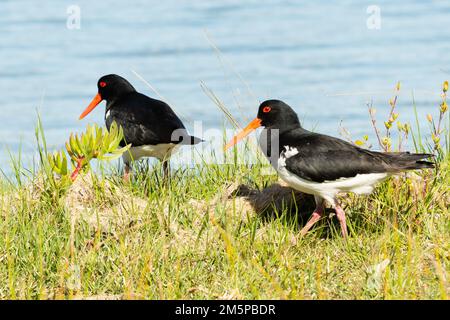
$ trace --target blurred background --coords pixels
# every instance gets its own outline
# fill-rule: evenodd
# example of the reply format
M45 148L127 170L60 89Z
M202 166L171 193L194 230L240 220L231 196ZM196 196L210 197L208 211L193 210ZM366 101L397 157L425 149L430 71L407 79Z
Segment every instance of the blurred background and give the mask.
M165 1L15 0L1 0L0 5L0 106L2 115L0 130L0 167L7 172L9 160L8 149L16 154L20 148L26 162L35 154L34 130L38 111L41 116L50 148L62 146L71 131L82 131L88 122L104 123L104 103L81 122L78 117L96 93L97 79L102 75L114 73L124 76L142 93L159 98L133 71L139 74L169 102L192 132L193 120L202 120L204 129L228 126L225 116L200 87L201 81L218 96L243 125L256 115L258 104L268 98L282 99L295 108L306 128L337 136L341 121L355 139L367 133L374 142L366 103L372 100L381 124L389 110L389 102L398 80L402 84L398 104L401 122L414 122L413 98L420 117L426 126L425 114L438 111L442 81L450 79L450 2L446 1L326 1L178 1ZM379 21L373 21L375 11L367 10L372 4L379 8ZM72 22L79 9L79 26Z

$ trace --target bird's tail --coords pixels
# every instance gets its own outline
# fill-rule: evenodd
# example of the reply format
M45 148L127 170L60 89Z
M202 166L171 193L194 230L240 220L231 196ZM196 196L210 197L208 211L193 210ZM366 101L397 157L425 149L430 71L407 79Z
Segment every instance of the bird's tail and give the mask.
M179 144L184 145L195 145L200 143L205 141L197 137L188 135L184 135L180 137Z
M186 129L182 128L179 129L175 130L174 130L171 137L171 141L174 143L182 145L195 145L199 143L204 142L204 140L194 136L192 136L188 133Z
M182 144L194 145L198 144L202 142L204 142L204 140L194 136L189 136L186 142L183 141Z
M434 168L436 163L430 161L422 160L435 157L431 154L421 153L414 153L404 152L402 153L387 153L390 159L390 163L393 168L397 170L413 170L417 169Z

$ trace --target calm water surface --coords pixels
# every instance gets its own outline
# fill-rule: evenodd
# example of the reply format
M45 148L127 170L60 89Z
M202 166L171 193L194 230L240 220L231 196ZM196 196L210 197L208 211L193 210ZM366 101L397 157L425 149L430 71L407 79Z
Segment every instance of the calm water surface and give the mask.
M15 152L21 149L25 159L31 159L35 153L34 132L37 111L41 114L50 148L62 146L70 131L81 131L89 121L103 124L104 106L99 107L83 122L77 118L96 92L96 81L102 74L115 73L122 75L131 81L139 91L157 97L131 70L138 72L169 102L192 130L194 120L202 120L204 128L221 128L225 122L223 114L201 89L200 82L204 82L231 110L244 123L256 114L258 103L267 98L282 98L297 110L305 127L338 136L340 120L357 137L371 133L366 104L371 99L380 114L386 112L395 82L402 81L399 109L402 121L413 121L412 100L413 91L420 117L438 109L440 84L450 77L450 1L376 1L381 10L381 30L369 30L366 25L369 14L365 11L372 1L124 1L0 0L0 104L2 120L0 130L0 168L8 171L8 150ZM75 4L81 8L81 27L78 31L66 28L67 7ZM212 41L220 50L220 56L211 46Z

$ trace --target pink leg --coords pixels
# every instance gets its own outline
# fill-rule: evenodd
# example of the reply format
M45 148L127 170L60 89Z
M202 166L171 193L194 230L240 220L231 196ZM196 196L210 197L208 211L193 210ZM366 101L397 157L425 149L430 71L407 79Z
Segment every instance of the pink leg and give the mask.
M130 180L130 166L127 164L125 164L124 174L123 178L124 182L128 183Z
M169 161L167 160L163 160L162 164L163 166L163 172L164 176L163 177L163 183L166 187L169 183L170 179L170 174Z
M340 224L342 235L345 239L346 238L348 234L347 230L345 213L344 211L337 200L335 200L334 203L336 213L338 220Z
M318 197L315 197L316 205L316 207L309 220L305 226L304 226L300 232L300 233L303 237L312 227L323 215L324 211L324 200Z

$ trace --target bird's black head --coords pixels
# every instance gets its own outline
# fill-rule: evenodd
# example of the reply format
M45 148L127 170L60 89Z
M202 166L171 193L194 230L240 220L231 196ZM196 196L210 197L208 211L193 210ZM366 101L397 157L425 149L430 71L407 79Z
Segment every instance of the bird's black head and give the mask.
M260 104L257 116L257 118L261 120L261 126L268 128L275 129L279 129L280 132L294 128L299 127L300 123L297 115L293 109L288 105L282 101L278 100L267 100Z
M109 103L122 96L129 93L136 91L134 87L124 78L114 74L109 74L111 75L106 75L100 78L97 83L98 91L97 95L94 98L89 105L81 115L80 119L84 118L88 114L102 101L105 100Z
M136 91L135 89L127 80L120 76L113 74L109 74L111 75L106 75L100 78L97 83L98 91L103 100L109 101L117 98L125 94Z
M268 129L277 129L280 134L289 130L295 129L300 127L300 123L297 115L291 107L285 103L279 100L266 100L259 107L257 117L252 121L225 146L225 150L231 147L241 140L256 129L262 126Z

